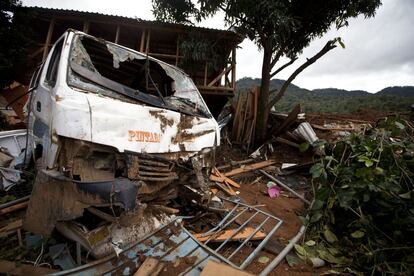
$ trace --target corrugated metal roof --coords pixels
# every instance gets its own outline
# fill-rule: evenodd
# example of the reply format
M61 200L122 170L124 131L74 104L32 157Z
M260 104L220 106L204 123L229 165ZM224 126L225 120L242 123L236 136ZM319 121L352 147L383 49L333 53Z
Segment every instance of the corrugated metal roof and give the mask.
M213 28L200 27L189 25L172 23L157 21L145 20L143 19L124 16L107 14L96 12L82 11L71 9L50 8L35 6L23 6L23 8L34 10L38 12L45 13L50 13L64 15L74 15L86 17L97 17L111 19L115 21L123 21L132 24L140 24L149 25L160 27L167 27L180 29L185 30L194 30L208 32L220 33L224 33L235 38L242 39L238 42L241 42L243 39L241 35L231 30L225 30Z

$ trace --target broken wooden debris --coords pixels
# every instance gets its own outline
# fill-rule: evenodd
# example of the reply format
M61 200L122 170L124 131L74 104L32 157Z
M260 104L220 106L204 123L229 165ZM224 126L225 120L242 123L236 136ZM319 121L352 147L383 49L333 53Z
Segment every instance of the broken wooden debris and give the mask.
M222 166L217 166L216 168L221 171L222 170L242 165L253 162L255 160L252 158L248 159L247 159L239 161L233 161L231 160L229 164L221 165Z
M252 185L259 183L263 177L261 176L259 177L257 177L254 181L249 184Z
M233 276L251 276L253 275L245 271L237 269L233 267L223 263L219 263L215 261L210 260L205 267L201 273L200 276L216 276L220 275Z
M223 182L232 186L236 188L240 188L240 185L231 179L227 177L229 175L223 174L216 168L213 168L212 171L212 175L210 175L210 180L213 181L222 183Z
M228 195L230 196L234 196L238 194L228 186L225 186L225 185L218 182L215 182L215 185L218 187Z
M300 104L297 104L292 110L287 117L277 128L275 126L271 131L273 137L277 137L281 134L285 132L290 126L296 122L298 114L301 112L301 108Z
M0 209L0 215L2 215L16 211L27 207L29 202L28 199L27 201L21 202L10 206L5 208Z
M261 240L265 238L267 234L264 232L260 230L258 232L254 233L255 229L251 227L247 227L236 233L237 229L227 229L223 231L217 233L213 233L210 235L206 235L199 233L193 234L196 239L201 242L203 242L207 240L210 240L210 242L222 242L228 239L232 241L242 241L249 238L252 234L253 236L249 239L252 240Z
M296 143L281 137L278 137L274 138L274 141L284 144L297 148L301 147L300 146L300 145Z
M18 220L13 221L5 226L1 228L0 229L0 237L4 237L9 235L15 232L20 230L22 227L22 219L18 219Z
M224 173L224 176L228 176L226 177L237 175L239 174L257 170L260 169L261 169L274 164L276 162L272 160L267 160L265 161L264 161L253 164L246 165L236 169L232 170L228 172Z
M145 276L158 275L164 267L166 265L158 259L157 259L153 257L147 257L136 272L135 272L134 276Z
M247 152L251 146L254 142L254 134L256 125L258 108L258 97L260 92L258 86L245 93L239 95L235 108L233 124L232 131L233 142L246 145Z

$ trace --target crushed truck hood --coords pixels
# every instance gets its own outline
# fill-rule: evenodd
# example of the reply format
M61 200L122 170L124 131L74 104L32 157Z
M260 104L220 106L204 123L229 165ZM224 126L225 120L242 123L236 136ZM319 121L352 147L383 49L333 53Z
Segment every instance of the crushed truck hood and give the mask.
M55 117L53 122L55 133L62 136L74 138L114 147L120 152L129 151L151 153L196 152L206 148L213 147L219 140L219 130L216 121L208 118L192 116L165 109L124 102L93 94L88 94L71 90L71 95L62 95L56 103Z

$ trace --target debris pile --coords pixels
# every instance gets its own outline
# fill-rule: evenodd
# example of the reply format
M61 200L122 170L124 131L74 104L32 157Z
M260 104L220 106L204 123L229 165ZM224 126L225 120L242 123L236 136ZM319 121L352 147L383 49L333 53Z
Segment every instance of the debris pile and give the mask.
M336 139L335 131L364 132L365 122L345 129L340 121L323 123L306 120L299 104L288 114L271 113L268 140L254 151L254 134L257 117L258 89L254 89L239 97L232 114L228 113L217 122L212 116L191 79L179 69L142 54L73 30L68 30L55 44L46 63L35 72L29 89L27 129L0 133L0 215L0 273L27 274L88 275L92 274L155 275L205 275L229 273L265 275L274 270L283 269L278 266L285 258L292 269L313 271L314 267L298 268L299 260L290 251L304 232L300 217L312 204L309 168L325 155L324 139L328 132ZM225 132L231 132L231 141L226 137Z

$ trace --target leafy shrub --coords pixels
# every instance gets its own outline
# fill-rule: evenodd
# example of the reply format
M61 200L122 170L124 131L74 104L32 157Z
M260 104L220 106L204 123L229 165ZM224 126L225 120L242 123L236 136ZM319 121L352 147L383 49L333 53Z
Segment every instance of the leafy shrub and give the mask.
M355 135L328 146L329 153L322 161L311 168L315 193L315 201L310 212L308 241L301 246L295 247L298 254L304 258L318 257L332 263L339 264L353 272L390 274L412 274L414 267L414 142L413 127L409 123L398 118L388 118L377 128L371 129L364 135Z

